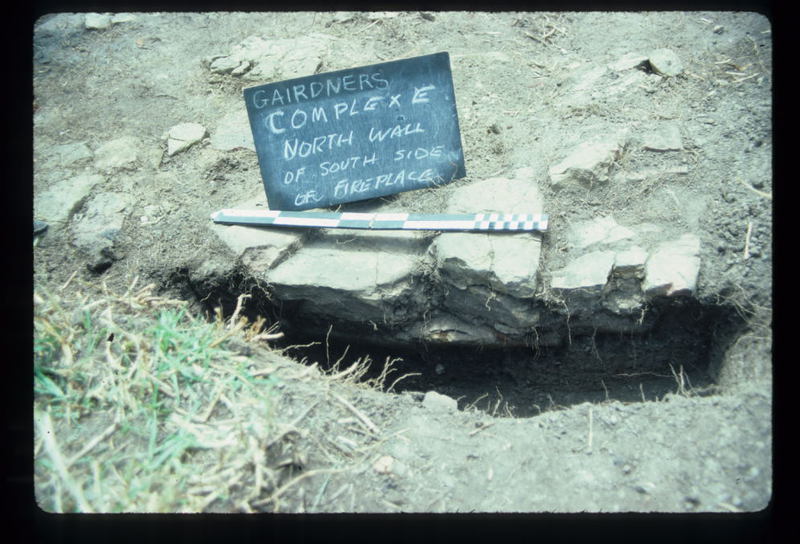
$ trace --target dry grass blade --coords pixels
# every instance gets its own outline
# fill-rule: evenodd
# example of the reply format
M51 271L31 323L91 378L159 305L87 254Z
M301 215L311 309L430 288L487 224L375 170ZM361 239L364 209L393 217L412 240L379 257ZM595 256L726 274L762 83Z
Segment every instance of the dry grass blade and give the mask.
M748 189L756 194L769 200L772 200L772 193L768 193L763 191L758 190L748 183L744 181L741 177L737 177L737 180Z
M253 506L264 506L271 503L273 504L273 511L278 512L280 504L278 500L285 492L300 482L311 477L323 474L329 474L343 472L347 469L331 469L318 469L305 472L293 478L279 488L268 497L260 500L253 503Z
M486 423L482 423L480 427L468 433L468 436L473 436L482 431L490 427L495 423L493 422L484 422Z
M102 432L84 446L81 450L71 457L71 459L65 464L65 468L69 468L73 464L81 458L86 455L101 442L113 434L117 429L119 423L115 421Z
M406 378L414 376L419 376L423 374L418 372L417 372L413 372L411 373L407 373L397 378L386 390L387 393L393 392L392 391L397 383Z
M375 425L369 418L340 396L335 393L331 393L332 396L358 418L368 430L377 435L379 434L379 429Z
M44 447L53 464L57 474L61 482L76 502L80 511L84 513L93 513L94 510L86 499L81 488L75 481L69 473L68 469L69 463L67 463L56 441L55 435L50 415L47 411L35 413L35 418L36 426L40 436L43 440Z

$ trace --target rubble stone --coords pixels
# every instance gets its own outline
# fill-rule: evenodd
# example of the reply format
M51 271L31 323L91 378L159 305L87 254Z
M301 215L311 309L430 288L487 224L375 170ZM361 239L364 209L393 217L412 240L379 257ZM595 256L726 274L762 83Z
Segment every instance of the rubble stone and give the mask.
M34 200L34 214L35 218L51 223L56 228L61 227L77 209L94 187L102 183L105 179L99 174L83 174L53 184L49 189L37 195Z
M191 146L203 139L206 134L206 129L203 125L196 123L182 123L172 127L165 135L167 142L167 155L172 156L187 149Z
M223 151L228 151L239 148L244 148L255 151L255 147L247 114L246 109L242 108L222 118L218 123L216 129L212 133L210 139L212 148Z
M628 239L635 236L635 232L628 228L620 225L614 220L613 216L609 215L592 220L577 223L569 230L569 241L571 245L579 249L583 249L594 245L605 244L612 244L621 240Z
M680 59L676 53L670 49L662 48L651 52L648 57L651 66L656 73L667 77L679 75L683 70L683 65Z
M632 278L642 279L644 277L645 265L649 254L642 248L638 246L634 246L624 250L616 252L613 267L612 275L617 278L623 279Z
M134 137L130 136L125 136L105 143L95 151L95 167L102 171L106 171L119 168L124 169L133 167L136 163L138 158L140 142Z
M645 135L643 145L644 149L655 151L678 151L683 149L683 144L678 124L670 123L650 132Z
M595 183L607 181L610 167L621 147L618 142L583 142L560 162L550 167L549 173L552 188L559 188L570 182L579 183L590 186Z
M663 295L687 295L693 293L696 286L700 265L700 240L695 234L685 234L676 240L662 243L652 252L646 263L645 278L643 282L642 289L648 297Z
M424 407L430 410L441 411L457 411L458 409L457 401L449 396L438 393L435 391L430 391L425 394L422 403Z
M615 252L611 251L595 251L577 258L571 262L565 268L552 272L551 288L556 289L572 290L601 287L605 285L614 264Z
M114 242L122 227L126 214L127 208L133 203L133 198L126 193L114 192L98 193L89 200L80 214L75 216L76 221L73 227L73 240L76 246L85 252L89 257L88 265L91 270L100 271L108 267L118 256L112 251Z

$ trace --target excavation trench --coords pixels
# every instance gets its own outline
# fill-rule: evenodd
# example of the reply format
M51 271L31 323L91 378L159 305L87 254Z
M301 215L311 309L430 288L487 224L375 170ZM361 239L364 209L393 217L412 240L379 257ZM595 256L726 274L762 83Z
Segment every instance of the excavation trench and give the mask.
M386 343L380 333L348 323L333 323L297 313L293 304L268 299L244 277L229 277L217 283L192 282L184 272L171 278L172 287L180 286L184 296L200 303L206 315L213 316L219 307L227 319L236 310L238 294L244 293L252 295L242 300L239 313L252 321L261 315L270 323L278 323L283 337L271 345L304 364L317 363L322 369L342 371L355 364L362 365L361 381L380 381L384 390L391 394L408 392L421 399L426 391L435 391L457 399L459 409L474 407L496 416L529 417L543 412L586 402L597 403L608 401L641 402L658 400L669 394L706 395L718 392L717 382L727 348L744 332L745 322L732 306L704 304L693 298L666 298L655 301L647 308L650 324L646 330L608 333L592 329L569 328L568 321L557 325L566 339L558 345L531 345L509 347Z

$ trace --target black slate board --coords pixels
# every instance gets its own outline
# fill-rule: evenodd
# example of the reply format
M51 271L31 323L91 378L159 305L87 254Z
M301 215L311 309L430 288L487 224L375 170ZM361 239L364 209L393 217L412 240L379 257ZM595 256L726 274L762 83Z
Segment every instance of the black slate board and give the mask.
M269 207L276 210L301 210L378 197L448 183L466 175L448 52L434 54L304 77L248 88L243 91Z

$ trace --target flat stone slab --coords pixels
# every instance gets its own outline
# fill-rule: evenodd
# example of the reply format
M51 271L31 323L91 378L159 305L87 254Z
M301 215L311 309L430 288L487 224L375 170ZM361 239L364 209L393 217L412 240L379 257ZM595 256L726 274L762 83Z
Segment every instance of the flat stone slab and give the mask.
M615 256L615 251L595 251L579 257L568 264L565 268L552 272L551 288L566 290L597 288L605 285L614 264Z
M537 184L532 180L533 172L528 169L519 169L513 179L505 178L491 178L474 182L468 185L458 186L448 200L447 213L480 213L484 212L511 213L544 213L544 200Z
M658 245L647 260L642 288L646 295L650 297L661 295L691 295L695 290L700 267L700 240L695 234L685 234L676 240L662 243Z
M570 228L568 236L570 245L579 249L583 249L591 246L605 244L610 244L634 237L636 233L632 230L626 227L619 225L611 215L609 215L591 220L577 223Z
M517 234L503 233L443 233L436 237L428 250L434 257L437 267L446 274L448 282L462 290L472 285L489 286L496 291L519 297L531 297L536 289L536 278L541 250L541 235L534 233ZM521 168L515 171L513 178L489 178L458 187L448 199L447 213L544 213L544 199L534 179L535 173L531 168Z
M335 38L326 34L313 33L308 35L294 38L267 40L257 36L250 36L231 49L231 54L213 59L208 66L212 72L223 74L230 73L250 81L280 80L312 75L321 62Z
M246 109L243 108L222 118L217 124L216 129L212 131L210 138L212 148L223 151L228 151L240 148L249 149L255 153L255 147L249 122Z
M438 393L435 391L430 391L425 394L422 402L423 406L428 409L434 411L457 411L458 409L457 401L451 397Z
M129 135L109 141L94 151L94 163L96 168L102 171L108 171L117 168L133 168L138 160L140 141L136 138Z
M590 186L595 183L607 181L610 166L615 159L621 147L620 143L616 141L604 141L600 142L585 142L580 144L561 161L549 168L550 183L553 188L559 188L570 182L577 183Z
M648 61L648 57L645 55L633 52L625 54L617 60L608 65L611 70L616 71L623 71L632 69L640 66Z
M359 292L372 293L378 288L392 285L407 278L419 268L419 257L400 253L386 253L375 251L349 251L323 246L308 246L303 248L269 274L269 280L276 288L290 294L299 290L303 293L317 289L327 289L345 292Z
M82 174L53 184L50 188L36 196L34 200L34 215L36 219L40 219L52 224L56 227L61 227L77 209L94 187L104 182L104 177L98 174Z
M255 272L270 270L282 262L300 248L305 237L303 233L301 233L278 229L272 229L234 225L211 225L212 230L232 251L239 258Z
M89 267L96 270L108 265L116 258L111 251L115 240L121 229L127 214L127 209L133 202L133 197L125 193L115 192L98 193L88 201L80 215L75 216L76 220L72 227L74 244L89 255Z
M72 143L61 144L54 146L48 150L48 159L45 160L51 168L56 166L65 167L73 165L92 158L93 154L85 142L74 142Z
M633 246L624 250L616 252L613 267L612 275L618 278L625 279L631 278L642 279L644 276L648 253L642 248L638 246Z
M423 304L422 295L415 283L415 277L422 272L421 256L412 253L371 250L364 248L345 249L322 242L318 245L304 246L293 255L263 276L278 299L290 301L302 301L302 311L311 318L318 319L323 316L333 318L336 322L379 323L394 325L410 317L421 320Z
M167 152L168 156L172 156L187 149L204 138L207 132L205 127L198 123L182 123L172 127L166 132L164 136L167 141Z
M643 144L644 149L654 151L679 151L683 149L683 143L678 124L673 123L669 123L657 129L651 130L644 135Z
M444 233L439 235L431 245L430 250L435 257L438 269L446 273L449 281L458 287L464 289L473 284L488 285L499 292L511 294L518 297L532 297L536 289L536 276L541 250L541 239L536 235L524 234Z
M90 30L104 30L110 27L112 23L111 17L109 14L93 13L87 13L85 16L85 27Z
M275 267L297 251L301 247L310 232L283 228L254 227L235 225L223 225L209 222L208 226L211 230L230 250L234 256L244 264L250 267L255 274L260 274ZM233 208L245 210L264 210L267 206L261 205L265 199L262 194L239 203Z
M653 70L658 74L669 77L678 75L683 72L683 63L676 53L670 49L662 48L649 52L648 59Z

